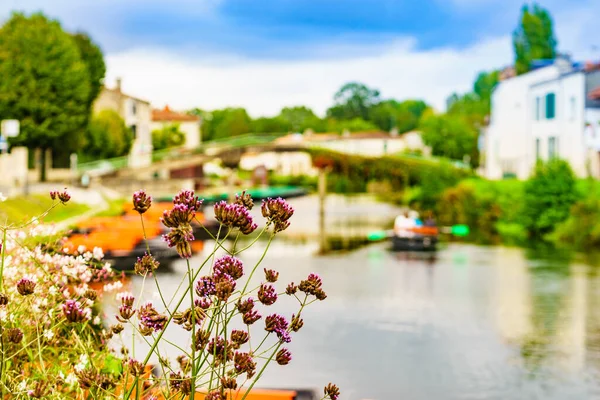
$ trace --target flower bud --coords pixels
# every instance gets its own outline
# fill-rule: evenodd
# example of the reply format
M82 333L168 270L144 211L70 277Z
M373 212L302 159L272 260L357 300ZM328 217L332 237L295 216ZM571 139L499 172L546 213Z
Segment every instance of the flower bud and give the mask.
M291 352L288 349L282 348L277 352L276 357L276 362L280 365L288 365L292 358Z
M9 328L5 330L4 334L7 340L12 343L17 344L21 342L23 338L23 332L18 328Z
M17 283L17 290L20 294L24 296L29 295L34 293L34 288L35 290L36 283L31 280L27 278L21 278Z
M138 190L133 195L133 204L134 210L141 214L145 213L151 206L152 202L152 197L148 195L144 190Z
M264 269L266 280L269 282L273 283L277 281L279 276L279 273L271 269L267 270L266 268Z

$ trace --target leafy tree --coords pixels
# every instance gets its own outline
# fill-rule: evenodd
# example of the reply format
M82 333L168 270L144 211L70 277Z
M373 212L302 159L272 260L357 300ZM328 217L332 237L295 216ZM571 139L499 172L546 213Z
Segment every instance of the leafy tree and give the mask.
M152 131L152 142L154 150L160 150L172 147L184 146L185 142L185 133L180 130L179 124L169 124L171 125L166 125L159 129Z
M131 148L134 139L132 131L126 127L125 122L116 111L110 109L106 109L93 116L86 131L85 142L85 146L82 151L82 157L92 159L102 159L127 155Z
M34 14L28 17L20 13L15 13L0 29L0 118L13 118L21 121L21 133L11 143L26 146L31 149L42 148L42 164L40 178L44 182L46 178L45 161L45 150L59 144L69 145L67 138L75 133L85 131L89 110L90 83L87 69L79 54L79 49L70 35L64 32L58 22L50 20L41 14Z
M478 96L480 100L484 102L489 114L490 107L491 97L493 90L499 81L499 70L494 70L489 72L480 72L477 77L474 83L473 88L473 92Z
M370 120L382 130L389 131L394 127L398 129L399 133L407 132L416 129L419 125L420 120L424 112L429 108L427 104L420 100L408 100L401 102L394 100L385 100L371 107L369 112Z
M571 208L578 198L576 190L576 180L573 172L566 161L558 159L552 159L546 163L539 161L535 168L534 174L526 183L524 189L523 214L522 222L532 237L540 238L554 229L556 225L566 220L569 216Z
M485 117L490 113L489 106L479 98L477 94L473 93L468 93L461 96L454 94L448 110L447 109L448 114L461 117L469 123L474 129L479 127L484 123Z
M369 111L370 107L379 102L379 91L375 89L371 89L362 83L354 82L344 84L334 97L335 105L327 110L327 116L332 118L341 119L346 119L361 118L365 120L369 120Z
M356 118L349 120L341 120L331 119L327 120L327 132L337 132L341 133L346 130L350 132L373 131L378 130L378 127L372 123L364 120L360 118Z
M250 126L251 132L258 133L286 133L290 131L290 125L288 121L278 116L274 117L260 117L251 121Z
M291 130L295 132L302 132L308 129L312 129L318 132L326 130L323 120L316 116L312 110L305 106L296 106L294 107L286 107L281 110L279 117L286 121L289 125Z
M472 166L476 167L478 164L478 155L477 142L478 134L476 129L464 119L459 116L447 114L445 115L432 115L424 118L421 124L422 137L425 144L431 146L433 155L445 157L457 160L462 160L465 155L469 155Z
M94 43L88 35L82 32L78 32L72 36L78 47L80 56L82 60L86 65L90 81L90 89L88 99L88 103L90 110L94 101L98 96L101 90L106 71L106 66L104 60L103 54L98 45Z
M215 110L209 113L204 113L204 122L202 125L202 137L208 141L216 139L225 138L251 132L251 120L244 108L226 108L219 110Z
M525 4L522 9L518 27L513 34L513 45L515 56L515 67L518 75L528 72L531 68L532 61L538 59L554 59L556 56L556 51L557 41L554 34L552 19L548 11L536 4L531 7Z

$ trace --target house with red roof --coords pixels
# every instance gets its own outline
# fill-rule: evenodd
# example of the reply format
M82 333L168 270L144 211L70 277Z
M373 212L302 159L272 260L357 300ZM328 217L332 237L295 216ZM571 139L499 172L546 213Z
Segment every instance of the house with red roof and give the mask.
M202 121L200 117L172 110L171 110L168 105L161 109L156 109L152 110L152 116L151 129L152 131L166 127L176 125L180 131L185 134L185 142L184 146L191 149L199 147L201 143L201 127Z

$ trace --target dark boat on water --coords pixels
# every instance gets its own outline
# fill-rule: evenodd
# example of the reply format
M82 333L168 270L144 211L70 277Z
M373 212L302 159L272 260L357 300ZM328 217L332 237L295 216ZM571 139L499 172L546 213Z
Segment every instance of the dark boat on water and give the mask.
M392 249L395 251L435 251L438 243L438 229L435 227L414 227L416 228L411 228L402 234L396 233L396 231L392 237Z

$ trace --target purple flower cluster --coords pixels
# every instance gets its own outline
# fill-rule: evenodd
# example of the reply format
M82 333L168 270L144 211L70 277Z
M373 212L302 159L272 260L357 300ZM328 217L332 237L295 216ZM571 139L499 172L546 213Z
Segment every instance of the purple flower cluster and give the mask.
M224 338L219 336L210 340L207 346L207 352L214 357L215 365L219 365L228 361L232 360L233 356L232 351L229 350L230 344L226 342Z
M246 193L245 189L241 194L240 196L236 194L235 198L234 203L241 205L250 210L253 208L254 204L251 195Z
M201 211L202 203L203 205L203 200L196 196L194 192L189 190L183 190L173 198L173 204L181 204L186 206L190 210L195 213L196 212Z
M235 281L232 277L227 274L223 274L223 275L213 278L215 282L215 294L218 299L222 301L226 301L231 295L235 289L236 285Z
M29 295L34 293L34 291L36 284L35 282L27 278L21 278L16 284L17 290L20 294L24 296Z
M73 323L77 323L84 322L90 319L91 313L89 309L84 309L78 301L72 300L68 300L62 305L62 310L65 317L69 322Z
M291 337L287 330L289 325L287 321L283 316L277 314L273 314L265 317L265 330L268 332L275 332L280 340L287 343L291 342Z
M208 276L204 276L197 281L195 290L197 295L203 297L213 296L216 292L216 287L212 277Z
M139 275L143 276L153 272L158 268L160 264L151 254L145 253L142 257L138 257L136 262L134 265L134 272Z
M287 365L292 360L292 356L290 351L285 348L281 348L276 355L276 362L280 365Z
M261 284L261 285L258 291L258 298L261 303L268 306L274 304L277 299L277 294L275 288L271 285L265 284Z
M145 213L151 206L152 202L152 197L147 194L144 190L138 190L133 195L133 204L134 210L141 214Z
M323 300L327 297L326 293L322 289L322 280L317 274L311 273L306 280L301 281L299 285L298 284L298 289L308 295L313 295L319 300Z
M152 330L156 332L164 329L168 319L166 315L161 314L153 307L152 303L149 302L140 307L138 314L140 318L140 324L144 327Z
M248 380L254 376L256 369L256 364L249 353L243 352L235 352L233 358L235 371L239 374L246 373Z
M225 255L215 261L214 266L214 277L218 278L224 275L228 275L235 280L240 279L243 275L243 265L242 261L235 257L229 255Z
M254 223L251 215L245 206L238 204L229 204L224 201L219 202L214 205L215 219L225 226L233 228L239 228L243 234L250 234L257 228L257 224Z
M198 197L195 197L194 192L184 190L174 197L174 205L172 209L164 212L161 221L166 227L171 228L170 232L164 235L163 238L167 243L169 247L175 247L179 255L184 258L191 258L192 252L190 242L194 240L193 230L191 224L196 212L200 210L202 202Z
M251 310L243 314L242 317L244 324L249 325L251 325L263 317L255 310Z
M58 199L61 203L66 204L71 198L70 194L68 193L66 188L61 192L55 190L51 191L50 192L50 196L52 200L54 200Z
M284 230L288 228L290 224L289 220L295 211L286 201L279 197L276 199L269 198L263 201L261 208L262 215L266 218L269 224L272 223L274 226L274 232L276 233Z

